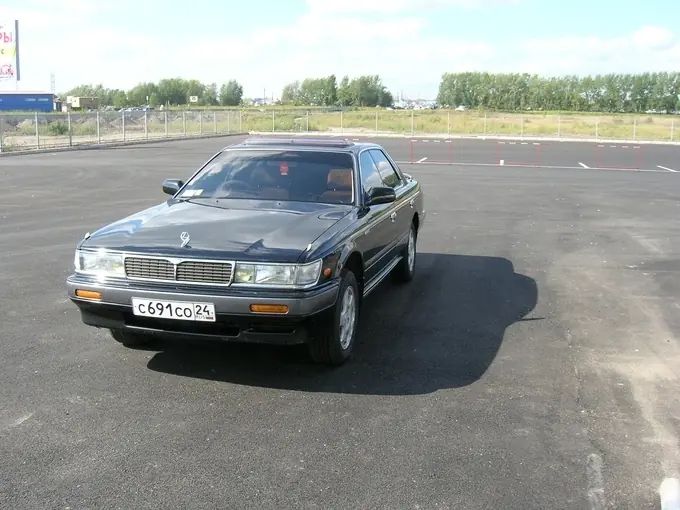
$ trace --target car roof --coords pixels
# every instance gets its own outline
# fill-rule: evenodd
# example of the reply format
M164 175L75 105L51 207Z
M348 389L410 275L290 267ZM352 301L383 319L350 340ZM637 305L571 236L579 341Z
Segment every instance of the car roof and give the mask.
M292 138L284 137L270 137L266 138L249 138L240 143L225 147L225 150L229 150L246 148L250 149L257 148L296 150L309 150L313 149L318 150L338 152L348 152L357 153L365 148L380 148L379 144L371 143L358 143L342 138L328 138L296 137Z

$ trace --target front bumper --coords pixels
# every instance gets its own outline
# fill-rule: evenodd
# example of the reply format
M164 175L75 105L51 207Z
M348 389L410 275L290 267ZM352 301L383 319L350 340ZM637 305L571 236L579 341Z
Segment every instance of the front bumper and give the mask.
M335 304L338 292L338 282L330 282L321 287L308 290L277 290L221 288L146 282L133 282L123 279L100 281L90 276L75 274L66 279L69 298L80 308L83 323L97 327L169 335L216 338L239 341L285 344L302 343L306 341L309 324ZM173 301L209 302L215 305L216 319L214 323L172 320L135 316L132 312L131 297ZM252 313L249 306L254 303L261 304L283 304L288 306L288 313L284 315L268 315ZM75 293L76 289L97 291L103 295L99 301L78 298Z

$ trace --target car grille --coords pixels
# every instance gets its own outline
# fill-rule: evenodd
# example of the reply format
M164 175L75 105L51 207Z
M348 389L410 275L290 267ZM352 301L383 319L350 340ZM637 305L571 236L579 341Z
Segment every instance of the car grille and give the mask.
M176 277L177 281L204 283L227 284L231 283L233 264L229 263L203 262L195 261L180 262L177 266L177 273Z
M133 278L154 280L173 281L188 283L227 285L231 283L234 263L230 262L180 261L176 263L172 260L161 258L133 257L125 257L125 268L126 276Z
M160 259L133 257L125 257L125 272L128 277L161 280L174 280L175 276L175 271L174 264L168 260L164 259Z

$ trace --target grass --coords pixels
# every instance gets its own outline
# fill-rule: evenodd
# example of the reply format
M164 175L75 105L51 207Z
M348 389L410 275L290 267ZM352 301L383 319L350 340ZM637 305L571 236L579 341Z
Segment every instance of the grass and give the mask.
M269 132L332 132L340 134L365 133L416 135L528 136L578 138L601 138L654 141L680 141L680 117L668 115L651 115L542 112L512 113L473 111L460 112L444 110L388 110L380 108L368 108L348 110L343 112L317 108L278 107L264 110L256 108L238 109L173 110L147 112L129 112L125 114L125 139L252 131ZM71 140L77 138L79 143L94 143L100 140L114 141L123 139L123 120L121 112L99 112L99 130L97 130L97 113L71 113ZM0 128L4 151L11 147L28 148L36 145L35 126L35 114L0 114ZM66 114L38 114L38 128L41 146L69 144L68 119Z

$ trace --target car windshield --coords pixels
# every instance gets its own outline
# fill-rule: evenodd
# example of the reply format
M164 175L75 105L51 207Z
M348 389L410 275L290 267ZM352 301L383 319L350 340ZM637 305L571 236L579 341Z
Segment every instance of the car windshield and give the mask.
M226 150L214 159L188 183L179 198L184 199L207 198L220 199L224 198L287 201L316 202L335 204L352 204L354 195L353 159L349 153L321 151L297 150L236 150Z

